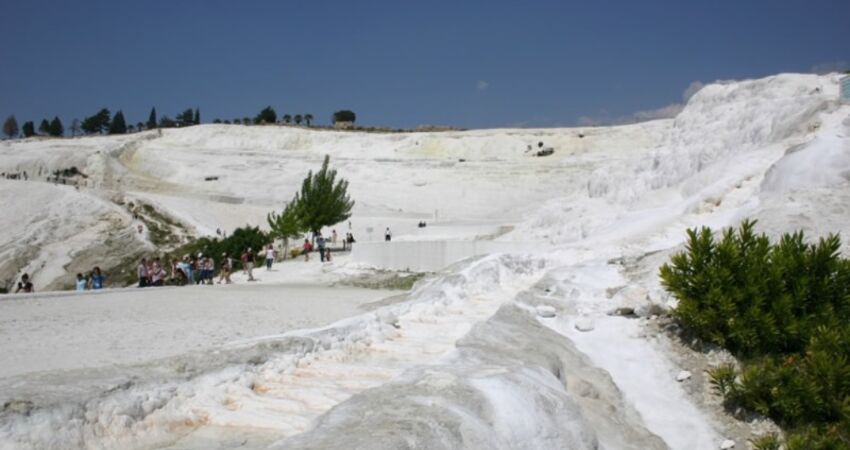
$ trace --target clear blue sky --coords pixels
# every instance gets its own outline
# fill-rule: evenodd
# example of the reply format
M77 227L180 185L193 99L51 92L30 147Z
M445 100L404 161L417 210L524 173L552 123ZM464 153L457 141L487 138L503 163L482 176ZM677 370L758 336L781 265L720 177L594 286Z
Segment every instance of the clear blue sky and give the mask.
M151 107L172 117L187 107L200 107L203 122L255 115L263 106L272 105L279 113L313 113L318 123L328 123L334 109L353 109L361 124L406 127L422 124L446 124L467 127L570 125L589 120L614 120L682 101L682 93L692 82L758 77L783 72L810 72L814 67L845 66L850 62L850 0L740 0L694 1L681 0L563 1L258 1L212 0L132 1L0 0L0 117L15 114L19 123L58 115L66 125L103 107L123 110L129 122L145 121Z

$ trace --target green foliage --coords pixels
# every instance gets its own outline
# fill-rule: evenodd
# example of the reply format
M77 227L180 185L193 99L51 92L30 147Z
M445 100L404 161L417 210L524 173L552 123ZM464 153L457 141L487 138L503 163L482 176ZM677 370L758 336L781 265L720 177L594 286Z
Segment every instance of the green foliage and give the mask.
M49 124L49 135L55 137L60 137L64 135L64 128L60 120L57 115Z
M333 113L332 119L333 123L342 122L349 122L354 123L356 120L356 115L353 111L347 110L340 110Z
M344 221L350 217L354 201L350 199L347 192L348 183L345 179L336 180L336 170L329 170L329 156L326 155L321 168L317 173L309 172L307 177L303 180L300 192L293 201L294 207L301 223L305 226L308 231L317 232L324 226L328 226Z
M201 123L200 120L200 112L199 108L196 108L194 114L194 116L193 121L195 125L199 125Z
M297 114L293 117L293 121L294 121L296 125L300 125L303 120L303 116L301 114Z
M314 119L313 115L311 114L305 114L303 118L307 126L309 127Z
M275 111L271 106L268 106L261 111L254 119L254 123L258 124L262 124L266 123L271 124L276 123L277 119L277 115Z
M49 135L50 131L50 127L49 122L45 119L43 119L40 124L39 129L39 134L48 135Z
M289 114L284 114L282 117L283 122L286 124L287 124L291 123L292 119L292 116Z
M149 118L146 124L147 129L153 129L157 127L157 114L154 106L149 114Z
M125 134L127 131L127 127L123 112L119 110L115 114L109 127L109 134Z
M781 446L781 440L778 435L774 433L770 433L762 436L760 436L751 440L753 450L780 450Z
M212 256L216 261L220 265L224 253L238 262L242 252L249 248L253 250L257 259L261 257L260 252L272 239L257 227L251 227L247 225L243 228L238 228L234 230L232 234L223 239L215 238L201 238L191 245L184 248L187 253L194 254L201 253Z
M27 138L31 137L35 135L35 131L34 124L32 121L26 121L22 126L22 130L23 136Z
M726 230L718 242L709 229L689 230L686 251L675 255L659 270L663 286L677 297L680 302L673 313L686 330L703 340L722 346L744 360L744 369L739 373L730 367L721 367L710 371L711 381L730 407L741 407L768 416L792 432L786 447L813 449L850 448L850 260L839 257L840 241L837 235L830 235L814 244L805 243L803 232L785 234L777 244L772 244L767 237L754 232L755 221L744 221L738 230Z
M92 116L84 118L79 127L87 134L97 134L106 132L110 126L110 113L108 109L104 108L99 111L99 112Z
M177 115L175 119L177 123L177 126L183 127L193 125L195 122L195 116L194 112L190 107L181 113Z
M159 128L173 128L177 126L179 124L173 119L172 119L166 115L160 118L159 124Z
M10 115L5 121L3 127L3 132L8 138L12 138L17 136L19 132L19 129L17 121L14 116L15 115Z

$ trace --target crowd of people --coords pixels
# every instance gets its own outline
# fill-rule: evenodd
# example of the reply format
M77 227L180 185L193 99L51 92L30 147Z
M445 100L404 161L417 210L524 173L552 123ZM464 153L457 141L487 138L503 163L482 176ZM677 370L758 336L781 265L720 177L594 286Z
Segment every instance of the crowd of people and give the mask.
M265 261L266 270L270 271L278 256L278 252L271 243L256 252L248 247L235 259L227 253L222 253L217 266L216 260L211 254L184 255L182 259L173 258L164 263L160 257L149 259L143 257L136 267L136 274L139 287L198 285L229 284L233 283L231 277L237 263L241 264L241 268L249 281L255 281L253 270L257 259ZM336 245L339 240L335 229L326 239L321 233L314 233L315 246L309 239L305 239L299 253L304 255L305 261L309 261L311 252L318 252L321 263L331 261L332 246ZM88 274L76 273L75 287L77 291L94 290L103 289L106 285L106 277L97 265ZM18 284L15 293L30 293L35 291L29 275L25 273ZM343 251L350 250L356 241L352 233L347 232L341 242ZM390 229L386 227L385 240L390 241L392 237ZM424 222L420 222L418 227L425 227ZM223 234L222 230L217 230L217 234Z

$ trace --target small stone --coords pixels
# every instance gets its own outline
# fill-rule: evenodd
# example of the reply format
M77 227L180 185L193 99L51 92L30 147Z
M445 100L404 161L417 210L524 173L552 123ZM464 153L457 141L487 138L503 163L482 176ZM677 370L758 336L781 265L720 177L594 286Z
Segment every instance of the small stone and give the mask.
M735 447L735 442L732 440L727 440L729 439L725 440L721 443L720 448L722 450L727 450L731 449Z
M574 325L575 329L582 332L588 332L594 330L595 325L592 319L586 318L577 319Z
M683 370L677 375L676 380L679 382L681 382L691 378L692 374L688 371L687 370Z
M551 318L556 316L556 311L554 307L546 305L541 305L536 307L536 311L539 316L546 318Z

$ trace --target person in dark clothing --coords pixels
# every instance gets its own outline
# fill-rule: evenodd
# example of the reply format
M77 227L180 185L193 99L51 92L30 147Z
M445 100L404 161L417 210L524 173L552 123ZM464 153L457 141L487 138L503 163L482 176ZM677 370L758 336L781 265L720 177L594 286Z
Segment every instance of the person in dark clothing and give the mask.
M21 278L21 281L17 284L17 288L15 293L19 293L21 292L26 293L30 293L34 292L33 284L29 280L29 275L26 273L24 273Z

